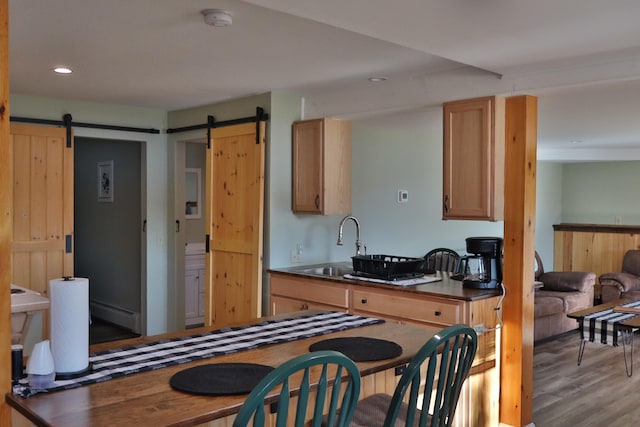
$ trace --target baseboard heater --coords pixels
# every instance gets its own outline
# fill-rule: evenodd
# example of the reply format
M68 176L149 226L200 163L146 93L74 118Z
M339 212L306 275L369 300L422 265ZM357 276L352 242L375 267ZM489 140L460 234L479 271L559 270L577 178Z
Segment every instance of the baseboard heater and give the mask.
M130 330L135 333L139 334L141 333L140 314L127 309L102 302L94 300L90 300L90 313L92 317L96 317L122 327Z

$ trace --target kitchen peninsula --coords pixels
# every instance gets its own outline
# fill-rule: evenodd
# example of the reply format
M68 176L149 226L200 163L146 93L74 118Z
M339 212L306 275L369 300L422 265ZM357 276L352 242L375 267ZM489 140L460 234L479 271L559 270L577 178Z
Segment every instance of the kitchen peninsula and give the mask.
M435 334L438 330L396 325L390 321L292 341L268 345L202 360L155 369L67 390L38 394L25 398L9 393L5 397L8 404L37 426L91 427L110 426L201 426L218 427L229 426L247 395L208 396L194 395L175 390L169 385L169 379L178 372L191 367L212 363L256 363L277 367L294 356L308 352L311 344L329 338L362 336L393 341L403 348L402 354L395 358L372 362L357 362L363 381L361 398L373 393L394 388L396 379L394 368L406 364L423 344ZM92 353L129 346L148 345L159 340L173 340L196 334L210 332L212 328L200 328L155 336L138 338L91 346ZM254 321L251 325L265 321L276 322L324 313L312 310L280 316L271 316ZM241 328L247 324L235 325Z
M352 264L347 262L276 269L269 270L270 280L271 313L278 314L300 310L315 309L342 311L357 315L384 318L389 322L426 328L443 328L457 323L470 324L479 331L479 346L470 375L463 387L458 405L455 426L498 426L499 398L499 328L501 311L499 307L501 292L495 289L474 289L464 288L461 281L453 280L448 273L437 272L432 278L436 280L429 283L407 286L402 286L345 278L343 273L352 272Z

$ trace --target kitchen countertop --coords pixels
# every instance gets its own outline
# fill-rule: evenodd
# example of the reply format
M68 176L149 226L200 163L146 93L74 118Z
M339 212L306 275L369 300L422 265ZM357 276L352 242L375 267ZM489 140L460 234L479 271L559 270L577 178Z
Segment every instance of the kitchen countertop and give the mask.
M495 297L501 295L500 289L478 289L464 288L461 281L452 279L447 272L437 272L433 275L426 275L429 277L435 276L441 279L438 281L422 284L406 286L402 286L372 282L361 280L347 278L340 276L333 276L305 273L300 270L327 267L339 267L344 269L348 269L352 267L351 262L333 262L308 265L269 269L268 273L275 273L299 276L316 280L322 280L345 285L354 285L394 290L402 293L426 295L468 301L472 301Z

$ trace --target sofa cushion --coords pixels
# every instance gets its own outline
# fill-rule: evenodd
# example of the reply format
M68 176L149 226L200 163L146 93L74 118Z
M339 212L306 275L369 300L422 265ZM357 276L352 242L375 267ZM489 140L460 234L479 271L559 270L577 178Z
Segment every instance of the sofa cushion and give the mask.
M620 295L621 298L629 299L634 300L640 300L640 290L634 290L626 292L625 292Z
M590 293L572 292L567 292L551 291L542 289L535 292L534 309L534 317L540 317L560 313L569 313L592 306L593 301Z
M543 288L544 290L572 292L573 291L584 292L595 284L596 276L594 272L548 272L540 275L538 280L543 283Z
M542 317L564 312L564 303L563 299L557 296L551 295L546 295L547 291L540 291L542 290L536 292L535 298L534 311L534 318ZM542 292L546 292L545 293L541 295Z

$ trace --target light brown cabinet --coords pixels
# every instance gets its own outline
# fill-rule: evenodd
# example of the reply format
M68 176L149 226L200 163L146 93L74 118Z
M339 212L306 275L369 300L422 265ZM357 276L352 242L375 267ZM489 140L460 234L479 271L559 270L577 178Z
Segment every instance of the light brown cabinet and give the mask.
M500 97L484 97L472 99L448 102L443 104L444 135L443 154L443 219L480 220L498 221L503 219L504 201L504 168L505 100Z
M326 118L294 122L292 130L293 171L292 175L292 210L297 213L304 213L328 215L351 213L351 122Z

